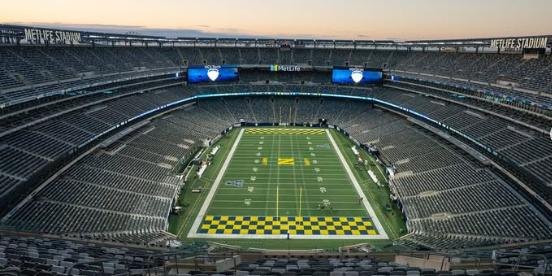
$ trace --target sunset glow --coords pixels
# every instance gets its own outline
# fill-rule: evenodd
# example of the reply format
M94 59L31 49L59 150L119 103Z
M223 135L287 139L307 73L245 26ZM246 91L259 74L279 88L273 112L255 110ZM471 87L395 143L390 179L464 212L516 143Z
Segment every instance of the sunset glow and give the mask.
M529 35L552 34L552 21L549 14L552 9L552 0L464 0L460 1L438 0L389 0L385 1L363 0L283 0L277 1L255 0L204 0L200 1L176 0L97 0L93 1L77 0L22 0L18 1L3 1L0 22L4 24L47 25L60 25L66 27L86 27L121 28L132 30L155 29L186 30L207 36L255 36L360 39L427 39Z

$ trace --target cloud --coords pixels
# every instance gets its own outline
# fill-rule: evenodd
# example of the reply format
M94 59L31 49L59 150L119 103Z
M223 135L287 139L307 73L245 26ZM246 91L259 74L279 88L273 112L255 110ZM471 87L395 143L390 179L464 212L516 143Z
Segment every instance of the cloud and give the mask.
M363 40L374 40L374 38L370 35L361 34L357 34L356 37Z

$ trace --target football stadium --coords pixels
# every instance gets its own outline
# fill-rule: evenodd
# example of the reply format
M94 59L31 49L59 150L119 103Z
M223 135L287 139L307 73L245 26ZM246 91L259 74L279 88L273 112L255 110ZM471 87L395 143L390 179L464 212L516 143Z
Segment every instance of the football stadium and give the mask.
M426 39L341 39L252 36L184 37L159 34L7 22L0 26L0 275L463 275L550 275L552 269L552 33Z

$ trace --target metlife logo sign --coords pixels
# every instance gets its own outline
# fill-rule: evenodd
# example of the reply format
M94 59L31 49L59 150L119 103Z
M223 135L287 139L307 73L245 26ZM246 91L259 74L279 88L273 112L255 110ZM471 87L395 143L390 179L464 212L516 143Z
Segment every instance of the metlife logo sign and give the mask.
M275 64L270 66L270 70L274 72L280 72L278 71L285 72L298 72L302 71L302 68L300 66L294 65L281 65Z

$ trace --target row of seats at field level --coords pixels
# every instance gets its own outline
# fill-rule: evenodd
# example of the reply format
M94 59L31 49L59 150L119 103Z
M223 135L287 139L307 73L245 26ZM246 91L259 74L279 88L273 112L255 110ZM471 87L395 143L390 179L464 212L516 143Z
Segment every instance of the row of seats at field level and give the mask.
M550 93L552 86L552 64L550 56L535 60L525 60L519 55L510 55L463 53L445 53L408 51L321 49L293 49L287 52L276 49L214 48L102 47L0 47L0 103L40 94L57 89L72 87L83 82L78 80L66 84L59 81L82 78L83 76L103 78L108 74L160 68L177 68L186 62L191 65L198 64L300 64L327 65L364 65L371 67L407 71L480 81L486 83L495 83L499 80L519 83L523 88ZM43 89L29 86L50 82L50 86ZM319 75L315 79L322 82L330 82ZM544 97L540 99L549 101L550 97Z
M164 258L160 256L165 251L149 250L118 246L118 247L49 238L15 236L1 234L0 239L0 269L7 275L107 275L129 273L133 275L142 275L152 269L159 271L166 271L163 267L164 261L175 260L170 255ZM496 251L497 265L494 270L477 269L442 271L405 266L392 262L379 260L373 257L344 257L340 258L324 257L296 258L291 257L279 258L266 258L255 261L243 261L231 272L237 275L349 275L433 275L437 274L470 275L507 275L511 268L505 265L519 265L537 268L533 272L542 272L545 264L543 257L552 258L552 247L548 245L537 245L527 247L508 249L500 249ZM196 260L200 261L205 252L206 246L199 244L184 245L179 251L179 256L198 256ZM483 250L476 252L455 253L452 256L459 260L473 260L474 254L483 258L488 258L492 255L490 250ZM190 271L195 274L212 275L217 273L205 271ZM170 276L177 271L173 269L168 272Z
M91 243L74 242L49 238L29 237L19 237L0 234L0 270L2 275L98 275L104 273L108 275L133 272L140 275L148 265L158 266L163 264L161 259L149 257L159 254L157 251L122 247L109 247Z
M489 265L492 261L492 249L483 249L463 251L448 252L441 255L428 255L423 258L441 263L442 257L450 261L450 269L446 271L432 268L419 268L390 261L390 257L368 256L361 257L344 254L339 257L325 256L308 256L294 257L294 255L282 257L273 257L267 256L263 258L259 257L255 260L242 261L234 270L220 273L205 271L191 271L180 275L267 275L310 275L351 276L374 275L408 275L412 276L419 275L517 275L522 272L541 275L550 269L546 260L552 256L552 246L546 245L535 245L518 248L504 249L499 249L494 252L496 257L494 265ZM474 259L485 265L473 266ZM168 275L176 275L176 270L172 269ZM200 256L195 262L203 261ZM466 264L472 264L469 268ZM398 254L403 256L409 254Z
M245 276L248 275L297 275L338 276L358 276L381 275L407 275L411 276L426 275L516 275L515 273L503 272L492 270L466 269L456 269L449 271L441 271L430 268L418 268L387 261L379 261L375 258L360 258L356 257L330 258L313 257L311 258L272 258L262 259L255 262L244 262L239 265L235 275ZM225 274L207 273L201 273L197 271L201 275L223 275ZM186 275L194 275L192 274L183 274Z

